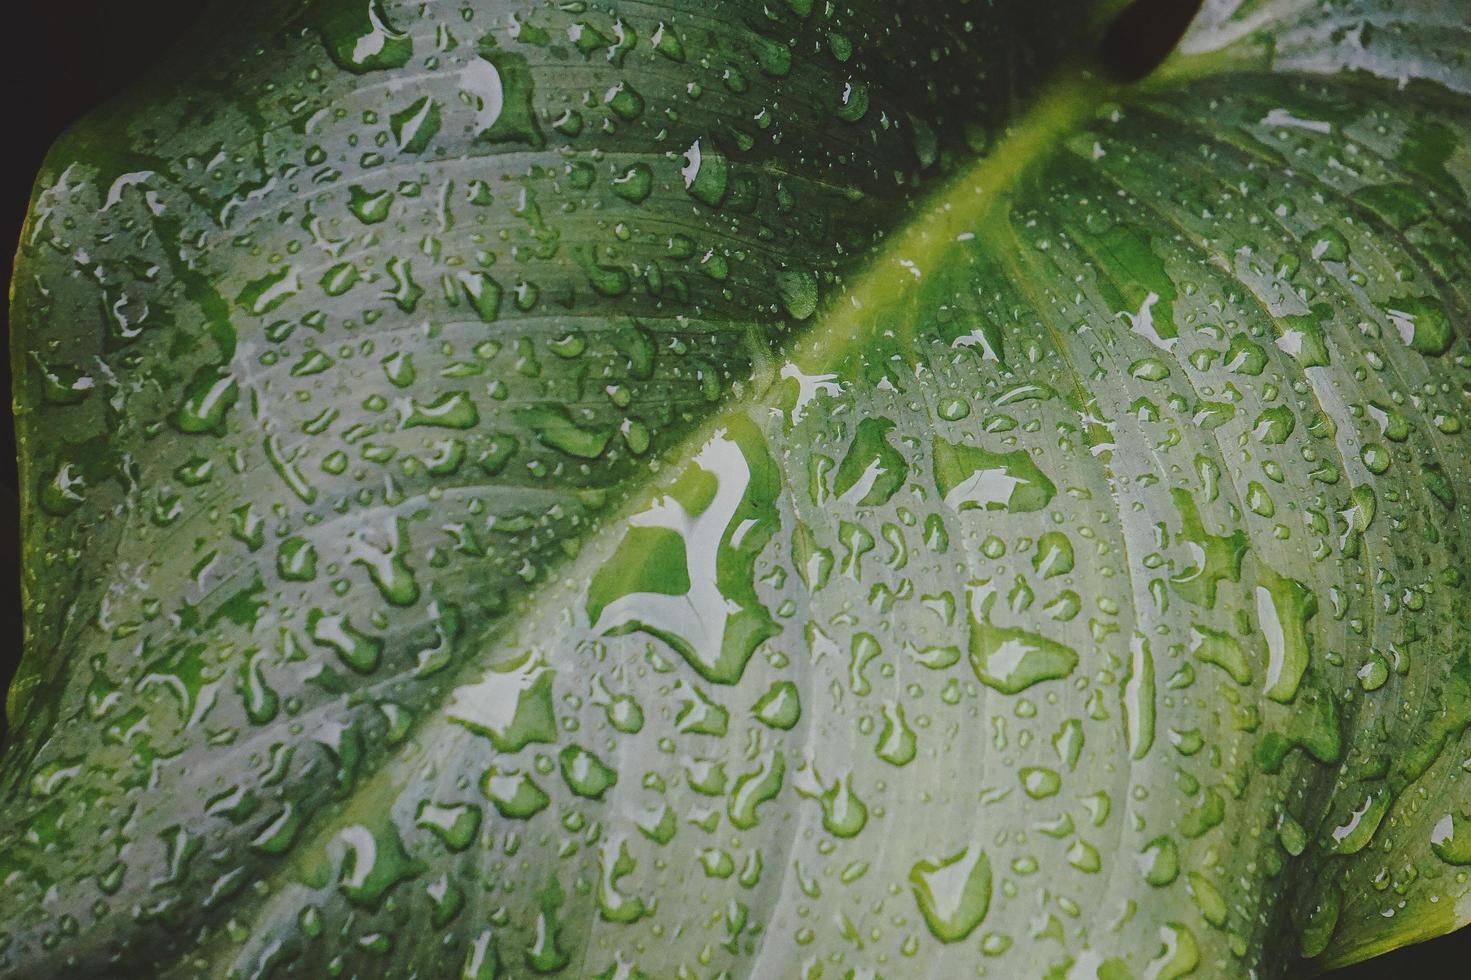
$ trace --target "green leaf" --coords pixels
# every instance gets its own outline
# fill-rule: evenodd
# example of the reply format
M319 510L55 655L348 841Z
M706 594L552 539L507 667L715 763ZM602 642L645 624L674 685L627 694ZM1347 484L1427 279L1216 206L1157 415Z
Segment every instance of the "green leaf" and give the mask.
M1211 2L1164 65L1137 84L1112 83L1089 55L1119 4L677 4L672 7L276 0L219 13L169 79L79 125L55 149L38 184L13 286L28 632L2 771L0 971L17 976L844 976L1269 977L1349 963L1471 920L1471 798L1462 764L1471 752L1471 454L1467 454L1471 89L1459 3Z

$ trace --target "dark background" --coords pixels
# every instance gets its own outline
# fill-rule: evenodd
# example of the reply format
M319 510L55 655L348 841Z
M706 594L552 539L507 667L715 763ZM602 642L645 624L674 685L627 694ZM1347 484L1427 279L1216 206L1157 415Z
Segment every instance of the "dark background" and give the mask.
M0 60L5 106L4 182L0 187L0 249L4 255L4 282L10 283L13 255L29 200L31 184L49 146L70 123L124 90L158 61L197 16L203 0L10 0L4 18L6 56ZM16 452L10 405L8 301L0 312L1 367L0 374L0 624L0 691L8 686L21 650ZM1102 56L1121 78L1141 76L1171 47L1192 4L1178 0L1142 0L1106 41ZM1379 980L1414 973L1421 980L1471 976L1471 928L1455 935L1401 950L1363 965L1329 974L1330 980ZM4 738L4 721L0 718L0 747Z

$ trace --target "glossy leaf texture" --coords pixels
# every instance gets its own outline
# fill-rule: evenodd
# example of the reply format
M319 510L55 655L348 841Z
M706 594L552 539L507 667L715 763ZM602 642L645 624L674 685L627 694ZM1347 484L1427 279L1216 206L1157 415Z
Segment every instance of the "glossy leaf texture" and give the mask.
M0 966L16 976L830 976L1269 977L1351 961L1471 920L1471 744L1468 265L1471 103L1465 3L1209 2L1172 59L1138 86L1110 86L1086 55L1110 11L1048 5L568 4L382 4L375 0L230 11L230 45L204 39L171 81L80 126L54 153L35 198L14 291L26 513L27 658L10 703L17 737L4 762Z

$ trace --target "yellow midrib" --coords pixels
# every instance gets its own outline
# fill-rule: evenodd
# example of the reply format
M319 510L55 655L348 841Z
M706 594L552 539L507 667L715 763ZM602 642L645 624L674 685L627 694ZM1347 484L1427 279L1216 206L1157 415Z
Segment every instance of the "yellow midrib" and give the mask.
M885 312L902 307L915 289L923 287L925 277L945 267L949 258L967 248L970 239L982 240L992 249L1008 248L1011 237L1004 224L1011 200L1022 179L1049 157L1065 137L1091 118L1101 104L1116 93L1113 85L1083 71L1066 75L1044 88L1032 106L998 143L994 151L967 167L924 203L900 229L888 237L871 260L851 280L852 285L832 301L817 324L797 341L787 357L809 371L832 369L884 319Z

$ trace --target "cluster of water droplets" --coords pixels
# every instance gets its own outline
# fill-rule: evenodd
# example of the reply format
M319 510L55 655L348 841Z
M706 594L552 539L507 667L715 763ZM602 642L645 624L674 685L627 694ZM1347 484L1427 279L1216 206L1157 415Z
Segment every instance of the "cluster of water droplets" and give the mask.
M854 312L818 312L947 149L988 150L998 106L963 133L952 93L923 91L935 62L1004 49L1010 25L788 3L704 11L642 5L422 6L327 2L230 68L232 88L180 95L126 128L128 150L62 167L38 195L16 298L24 317L30 658L16 698L22 732L3 786L16 827L0 851L0 878L28 900L0 929L0 964L179 975L1012 976L1272 975L1364 923L1440 907L1459 923L1471 859L1461 736L1471 717L1466 541L1466 283L1464 118L1429 107L1408 124L1388 88L1335 99L1327 82L1259 73L1224 94L1157 94L1102 111L955 242L881 258L866 272L898 299ZM830 321L852 325L788 356L795 335ZM876 68L906 58L916 77L890 82ZM148 135L183 130L193 141L179 151Z

